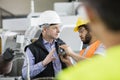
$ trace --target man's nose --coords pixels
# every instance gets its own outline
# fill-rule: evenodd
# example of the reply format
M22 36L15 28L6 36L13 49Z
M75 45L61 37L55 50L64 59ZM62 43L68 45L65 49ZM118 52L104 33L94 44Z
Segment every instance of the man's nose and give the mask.
M60 33L60 29L58 27L57 29L57 33Z
M80 32L79 35L80 39L82 35Z

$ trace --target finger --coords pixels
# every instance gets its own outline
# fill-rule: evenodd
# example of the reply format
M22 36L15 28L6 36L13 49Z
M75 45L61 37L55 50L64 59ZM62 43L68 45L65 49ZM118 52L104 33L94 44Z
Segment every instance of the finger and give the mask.
M52 57L52 61L55 60L57 59L54 57Z
M55 48L54 48L49 52L49 56L52 56L54 53L55 52Z
M62 55L59 56L61 57L59 58L64 59Z
M68 61L62 56L60 56L60 59L64 62Z
M66 44L59 46L60 47L64 49L68 47L68 45L64 45Z
M61 52L60 54L57 55L62 56Z

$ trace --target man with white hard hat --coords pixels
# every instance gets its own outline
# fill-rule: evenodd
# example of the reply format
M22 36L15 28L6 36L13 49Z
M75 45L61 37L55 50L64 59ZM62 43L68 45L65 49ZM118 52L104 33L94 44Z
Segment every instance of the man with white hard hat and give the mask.
M43 11L45 12L41 13L39 20L39 25L42 29L42 33L40 35L39 39L34 42L26 47L26 53L29 59L30 65L30 75L31 79L41 77L55 77L56 74L64 68L67 66L62 62L61 61L58 55L58 46L62 44L65 44L62 40L58 38L58 35L60 31L59 30L61 22L60 18L56 12L54 11L49 10L47 11ZM25 79L27 75L27 71L26 66L27 66L26 57L24 63L22 70L22 75L24 79Z

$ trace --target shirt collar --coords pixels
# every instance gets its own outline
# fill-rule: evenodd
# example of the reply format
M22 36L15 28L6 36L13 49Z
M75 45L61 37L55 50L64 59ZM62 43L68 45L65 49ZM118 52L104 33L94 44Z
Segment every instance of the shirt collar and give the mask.
M43 43L46 44L51 44L51 45L55 43L55 41L54 39L52 43L51 43L44 39L43 38Z

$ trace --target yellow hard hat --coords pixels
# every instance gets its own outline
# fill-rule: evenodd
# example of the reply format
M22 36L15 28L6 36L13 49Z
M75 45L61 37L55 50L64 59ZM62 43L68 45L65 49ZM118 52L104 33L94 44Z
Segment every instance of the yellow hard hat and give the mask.
M75 33L76 32L79 30L79 26L81 26L88 23L88 20L83 20L82 18L78 18L76 25L74 29Z

